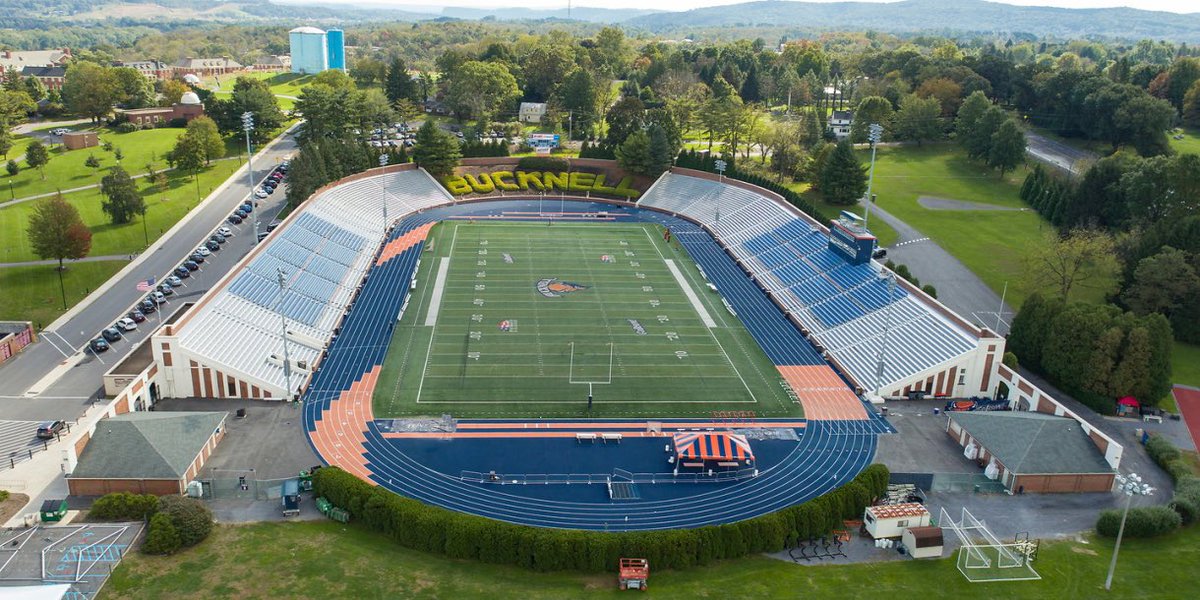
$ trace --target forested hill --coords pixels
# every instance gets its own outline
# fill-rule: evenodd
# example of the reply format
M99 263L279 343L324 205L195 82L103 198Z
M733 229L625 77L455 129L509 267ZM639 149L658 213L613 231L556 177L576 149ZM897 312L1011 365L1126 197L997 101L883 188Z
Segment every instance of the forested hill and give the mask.
M774 27L795 27L799 29L875 30L893 32L931 31L1033 34L1040 37L1083 38L1094 36L1128 39L1150 38L1200 44L1200 13L1182 14L1121 8L1097 9L1071 9L1011 5L979 0L906 0L893 3L846 2L816 3L793 1L762 1L697 9L680 13L660 13L633 18L622 24L662 33L739 26Z

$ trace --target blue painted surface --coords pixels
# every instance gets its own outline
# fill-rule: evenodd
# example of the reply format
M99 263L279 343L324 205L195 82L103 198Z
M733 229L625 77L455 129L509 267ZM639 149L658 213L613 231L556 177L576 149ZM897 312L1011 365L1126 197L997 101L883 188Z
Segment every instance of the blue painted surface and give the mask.
M638 483L639 498L611 502L603 485L500 485L459 480L460 471L539 474L554 473L611 473L615 467L635 472L668 472L662 438L627 439L620 445L577 446L573 439L388 439L374 422L366 433L368 465L377 483L401 494L443 507L512 522L539 526L601 530L639 530L702 526L746 519L811 499L849 481L873 459L877 434L891 430L886 421L874 415L868 422L811 422L798 430L800 441L752 441L760 474L755 478L723 483ZM373 367L383 363L398 314L423 247L421 243L371 271L305 397L304 422L307 433L313 431L328 403ZM715 284L774 365L824 365L819 354L709 234L690 222L653 211L591 202L569 201L564 205L567 212L607 212L619 221L657 223L668 227ZM506 212L539 211L538 200L506 200L440 207L407 216L390 235L392 240L421 225L453 217L499 215Z

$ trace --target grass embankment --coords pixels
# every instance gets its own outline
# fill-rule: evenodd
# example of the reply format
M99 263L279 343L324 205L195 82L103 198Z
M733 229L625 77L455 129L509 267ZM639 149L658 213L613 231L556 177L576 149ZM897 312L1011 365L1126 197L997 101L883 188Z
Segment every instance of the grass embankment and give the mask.
M0 320L11 320L30 321L37 325L46 326L62 313L62 294L54 266L0 267L0 291ZM64 273L63 282L68 306L72 306L126 265L128 261L98 261L70 264Z
M402 548L383 537L355 527L319 521L218 527L203 544L172 557L148 557L132 551L113 574L100 597L105 600L129 598L409 598L577 598L616 593L616 574L536 573L516 568L441 558ZM1192 527L1155 540L1125 540L1111 593L1102 588L1113 544L1109 540L1044 543L1035 566L1043 577L1041 581L979 584L968 583L949 560L803 566L761 557L733 561L682 571L650 571L650 594L663 598L693 598L727 594L732 589L738 598L835 598L919 597L924 599L993 598L1192 598L1191 579L1184 574L1200 570L1200 528Z

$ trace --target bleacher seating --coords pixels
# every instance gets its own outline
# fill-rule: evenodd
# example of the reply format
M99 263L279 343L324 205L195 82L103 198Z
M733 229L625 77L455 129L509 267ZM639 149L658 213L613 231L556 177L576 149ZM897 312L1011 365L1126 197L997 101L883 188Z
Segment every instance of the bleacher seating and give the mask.
M975 338L896 285L890 289L877 262L853 266L828 247L828 235L766 196L738 187L707 179L667 173L639 200L639 205L671 211L704 224L758 281L860 382L874 381L882 329L891 304L892 309L887 380L899 380L929 369L975 348Z
M186 353L233 376L261 381L265 386L283 386L283 369L267 360L270 355L282 356L279 314L287 318L289 330L303 334L301 339L289 339L289 353L293 359L311 361L318 357L353 300L369 269L387 228L384 206L390 221L419 210L453 201L450 195L422 170L408 170L365 178L331 189L310 200L306 207L266 239L253 258L202 306L179 335L179 347ZM285 281L281 292L279 282L280 271Z

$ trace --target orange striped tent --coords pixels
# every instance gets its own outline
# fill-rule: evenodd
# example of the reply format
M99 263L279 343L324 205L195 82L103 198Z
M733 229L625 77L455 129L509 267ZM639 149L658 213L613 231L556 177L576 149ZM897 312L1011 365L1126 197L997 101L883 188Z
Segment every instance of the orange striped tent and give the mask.
M744 461L753 459L754 455L745 436L726 432L687 432L674 434L673 439L676 453L681 460L688 459L710 461Z

